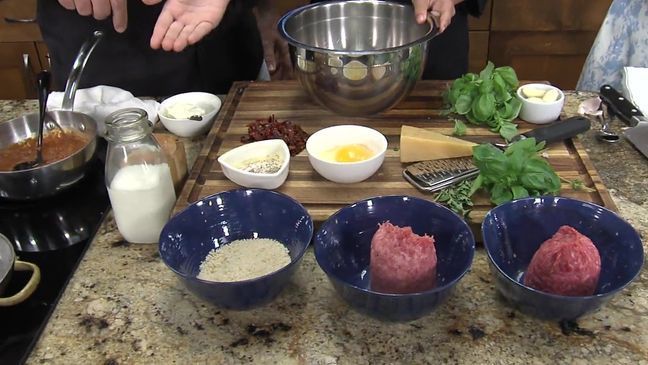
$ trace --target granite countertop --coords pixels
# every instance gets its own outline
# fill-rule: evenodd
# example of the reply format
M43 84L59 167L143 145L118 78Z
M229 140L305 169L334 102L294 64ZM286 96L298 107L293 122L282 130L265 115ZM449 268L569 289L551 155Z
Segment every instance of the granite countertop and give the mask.
M450 299L435 312L419 320L407 323L384 323L357 313L341 300L317 265L311 248L290 284L274 302L262 308L241 312L218 309L190 293L161 262L155 245L132 245L124 242L110 213L106 218L65 292L28 362L33 363L71 364L196 363L232 364L246 363L317 364L441 363L536 364L552 363L569 364L648 364L648 273L644 270L638 279L600 310L579 320L576 328L562 329L558 323L540 321L512 310L497 297L484 249L478 247L471 270L459 284ZM597 142L593 130L580 137L620 212L645 238L648 234L648 161L624 140L616 145ZM21 102L0 102L1 119L5 120L35 108L33 101ZM592 94L569 93L564 114L574 114L579 101ZM200 146L201 140L185 140L191 165ZM617 121L614 126L618 131L622 123Z

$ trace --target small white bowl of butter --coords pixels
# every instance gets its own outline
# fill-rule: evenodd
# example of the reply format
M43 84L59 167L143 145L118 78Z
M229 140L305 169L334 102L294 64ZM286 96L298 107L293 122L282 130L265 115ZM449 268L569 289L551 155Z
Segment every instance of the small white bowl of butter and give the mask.
M203 92L189 92L176 95L166 99L161 103L159 115L161 121L167 130L176 135L182 137L194 137L206 133L212 125L215 116L221 107L221 101L216 95Z
M290 153L287 144L281 139L266 140L254 142L237 147L226 152L219 157L218 161L221 166L223 172L228 179L241 186L252 188L275 189L282 185L286 180L289 170Z
M548 84L534 83L524 85L518 88L517 95L522 104L519 116L522 120L536 124L543 124L552 122L557 120L562 110L565 99L564 93L558 88Z

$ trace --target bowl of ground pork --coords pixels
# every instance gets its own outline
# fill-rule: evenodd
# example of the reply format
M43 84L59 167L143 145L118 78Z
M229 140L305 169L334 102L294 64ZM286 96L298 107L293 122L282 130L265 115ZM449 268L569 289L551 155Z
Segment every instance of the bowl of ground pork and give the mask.
M600 307L635 279L643 266L644 254L640 236L632 226L612 211L590 202L561 197L546 196L525 198L502 204L487 213L482 224L482 235L497 289L508 304L524 313L546 320L573 320Z
M262 189L238 189L219 193L200 199L170 219L161 232L158 250L164 263L175 273L191 292L222 308L241 310L262 306L277 297L299 265L313 235L313 223L306 209L297 201L281 193Z
M474 237L469 227L462 218L445 207L424 199L406 196L382 196L366 199L342 208L321 225L314 238L314 250L317 261L340 296L354 308L375 318L388 321L408 321L417 319L431 312L444 302L458 282L470 268L474 253Z

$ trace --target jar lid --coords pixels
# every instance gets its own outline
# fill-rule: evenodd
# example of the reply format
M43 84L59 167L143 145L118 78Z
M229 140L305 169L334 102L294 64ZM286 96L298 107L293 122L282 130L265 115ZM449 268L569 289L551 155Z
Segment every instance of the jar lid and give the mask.
M0 286L5 280L7 276L13 269L14 264L15 260L15 255L12 244L6 236L0 234Z

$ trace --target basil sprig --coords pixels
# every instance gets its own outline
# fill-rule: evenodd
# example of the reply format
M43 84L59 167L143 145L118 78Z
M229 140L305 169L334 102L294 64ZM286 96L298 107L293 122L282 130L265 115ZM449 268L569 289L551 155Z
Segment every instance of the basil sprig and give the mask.
M508 66L495 68L493 63L489 61L487 65L478 75L474 73L468 73L455 80L444 96L449 107L448 112L464 116L469 123L488 126L491 131L498 133L508 141L517 134L517 126L513 121L518 115L522 104L515 95L519 82L516 74L513 68Z
M536 196L552 194L556 194L560 191L561 183L560 179L549 162L537 153L544 148L544 142L536 144L535 138L528 138L512 143L504 152L490 144L482 144L473 148L473 161L479 169L479 174L473 182L470 193L471 197L478 189L484 188L489 192L491 202L498 205L511 200L531 196Z

